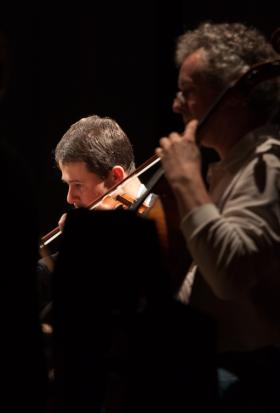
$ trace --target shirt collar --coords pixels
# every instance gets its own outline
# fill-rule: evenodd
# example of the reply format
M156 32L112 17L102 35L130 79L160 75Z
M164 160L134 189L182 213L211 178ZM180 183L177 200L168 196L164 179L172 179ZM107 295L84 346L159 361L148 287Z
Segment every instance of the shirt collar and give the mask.
M214 163L209 166L207 177L208 180L211 181L214 175L224 173L222 172L226 170L234 172L243 162L253 156L256 151L256 148L263 143L264 143L270 138L275 137L279 137L279 125L267 124L250 132L240 139L233 147L228 156L224 159L220 161Z

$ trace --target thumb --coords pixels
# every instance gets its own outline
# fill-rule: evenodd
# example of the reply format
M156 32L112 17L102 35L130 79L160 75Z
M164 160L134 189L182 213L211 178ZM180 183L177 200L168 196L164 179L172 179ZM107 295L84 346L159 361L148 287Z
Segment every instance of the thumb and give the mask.
M198 120L194 119L187 123L187 124L183 133L183 139L194 142L196 141L196 132L198 124Z

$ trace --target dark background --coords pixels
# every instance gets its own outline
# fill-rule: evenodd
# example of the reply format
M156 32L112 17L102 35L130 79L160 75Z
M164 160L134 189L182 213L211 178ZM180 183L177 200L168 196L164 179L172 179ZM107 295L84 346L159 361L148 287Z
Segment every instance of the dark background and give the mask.
M62 6L64 10L60 11L53 7L46 8L42 5L37 9L20 6L11 7L1 15L1 24L9 34L12 56L10 87L6 98L3 119L7 136L14 143L25 158L33 175L38 206L38 219L39 233L43 235L57 225L57 220L66 207L66 189L60 181L60 175L54 166L53 149L69 126L82 117L95 113L99 115L113 117L123 128L131 139L135 151L136 165L140 164L154 154L159 138L173 130L182 131L180 119L171 111L172 99L176 92L177 73L173 57L176 37L186 29L195 27L202 20L223 21L240 21L254 25L263 31L269 39L272 33L280 24L277 11L267 3L258 5L251 2L244 3L242 8L227 4L222 7L214 2L196 2L172 1L167 6L155 1L145 2L132 2L128 5L123 2L105 2L101 4L76 2L75 7ZM212 153L205 150L205 164L212 159ZM15 191L18 184L24 186L26 182L15 182ZM27 198L21 202L30 202Z

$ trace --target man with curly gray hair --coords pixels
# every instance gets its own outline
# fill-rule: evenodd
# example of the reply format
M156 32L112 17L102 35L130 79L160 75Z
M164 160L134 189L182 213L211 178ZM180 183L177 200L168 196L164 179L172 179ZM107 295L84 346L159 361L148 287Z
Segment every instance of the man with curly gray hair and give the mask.
M279 129L280 90L279 83L279 56L272 46L258 30L240 23L212 23L206 22L180 36L177 43L176 60L179 68L178 85L179 90L173 104L173 110L182 115L185 126L183 134L174 132L160 140L160 147L156 149L176 199L181 220L181 229L194 262L178 294L179 299L211 315L217 324L217 366L222 405L235 411L251 411L250 408L265 410L270 403L280 402L276 379L280 368L280 259L280 152ZM214 149L220 157L220 161L209 167L207 186L201 174L201 160L200 145Z

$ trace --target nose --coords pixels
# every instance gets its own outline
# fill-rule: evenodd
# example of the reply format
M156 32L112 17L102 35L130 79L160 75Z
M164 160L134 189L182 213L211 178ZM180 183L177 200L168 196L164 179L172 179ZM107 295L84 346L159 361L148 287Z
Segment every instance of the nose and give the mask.
M180 91L178 91L173 101L173 103L172 108L175 113L180 113L184 112L185 99L182 92Z
M72 205L76 203L74 202L78 199L77 198L74 193L73 189L69 187L68 189L67 198L66 197L67 203L68 203Z

